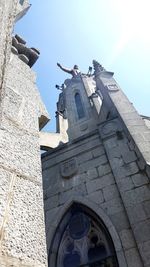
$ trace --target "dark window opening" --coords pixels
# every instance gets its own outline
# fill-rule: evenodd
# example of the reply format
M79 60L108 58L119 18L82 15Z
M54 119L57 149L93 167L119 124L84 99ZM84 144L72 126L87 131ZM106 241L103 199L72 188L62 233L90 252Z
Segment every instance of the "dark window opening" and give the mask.
M77 93L75 95L75 101L78 117L80 119L84 117L85 117L85 113L83 107L83 106L80 95L81 94Z

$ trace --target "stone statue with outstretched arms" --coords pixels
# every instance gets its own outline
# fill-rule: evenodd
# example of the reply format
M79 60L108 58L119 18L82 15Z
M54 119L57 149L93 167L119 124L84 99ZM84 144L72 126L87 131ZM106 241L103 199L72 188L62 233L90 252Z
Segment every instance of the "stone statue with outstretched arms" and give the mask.
M64 67L59 63L57 63L57 66L65 72L70 74L74 77L78 75L80 72L80 71L77 65L73 65L75 66L71 69L68 69Z

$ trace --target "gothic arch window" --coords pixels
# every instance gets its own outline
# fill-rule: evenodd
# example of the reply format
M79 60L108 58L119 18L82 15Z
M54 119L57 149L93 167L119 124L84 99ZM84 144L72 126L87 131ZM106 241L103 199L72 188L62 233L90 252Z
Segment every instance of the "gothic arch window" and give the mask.
M114 247L112 240L105 226L95 213L86 207L82 205L78 204L73 204L72 206L63 218L55 234L49 253L49 267L53 266L56 267L118 267L118 264ZM54 258L54 250L56 254Z
M76 108L79 120L80 119L82 118L85 117L85 113L84 110L83 105L80 94L78 93L76 93L75 96L75 100Z

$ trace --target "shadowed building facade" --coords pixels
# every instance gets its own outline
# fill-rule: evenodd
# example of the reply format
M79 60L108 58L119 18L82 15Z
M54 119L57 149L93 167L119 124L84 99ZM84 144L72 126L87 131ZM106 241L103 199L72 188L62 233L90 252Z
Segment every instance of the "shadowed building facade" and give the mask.
M43 178L45 209L47 244L49 263L49 267L75 267L79 266L94 267L135 267L150 266L150 226L149 215L150 207L149 174L150 151L149 138L150 134L148 126L150 122L148 118L140 116L126 97L113 77L113 73L105 70L98 62L93 61L94 73L83 74L79 72L70 79L65 80L64 84L62 85L56 112L57 128L56 136L46 133L41 134L41 143L45 149L46 145L52 148L42 155Z

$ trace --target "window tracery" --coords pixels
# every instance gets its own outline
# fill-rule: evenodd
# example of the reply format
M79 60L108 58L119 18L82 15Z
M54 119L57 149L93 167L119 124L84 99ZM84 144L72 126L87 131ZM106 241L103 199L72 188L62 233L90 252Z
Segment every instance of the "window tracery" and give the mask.
M74 210L70 210L67 216L67 220L64 226L64 230L59 241L56 263L55 266L58 267L118 267L118 265L112 241L104 225L96 220L92 217L83 209L76 210L72 209Z

